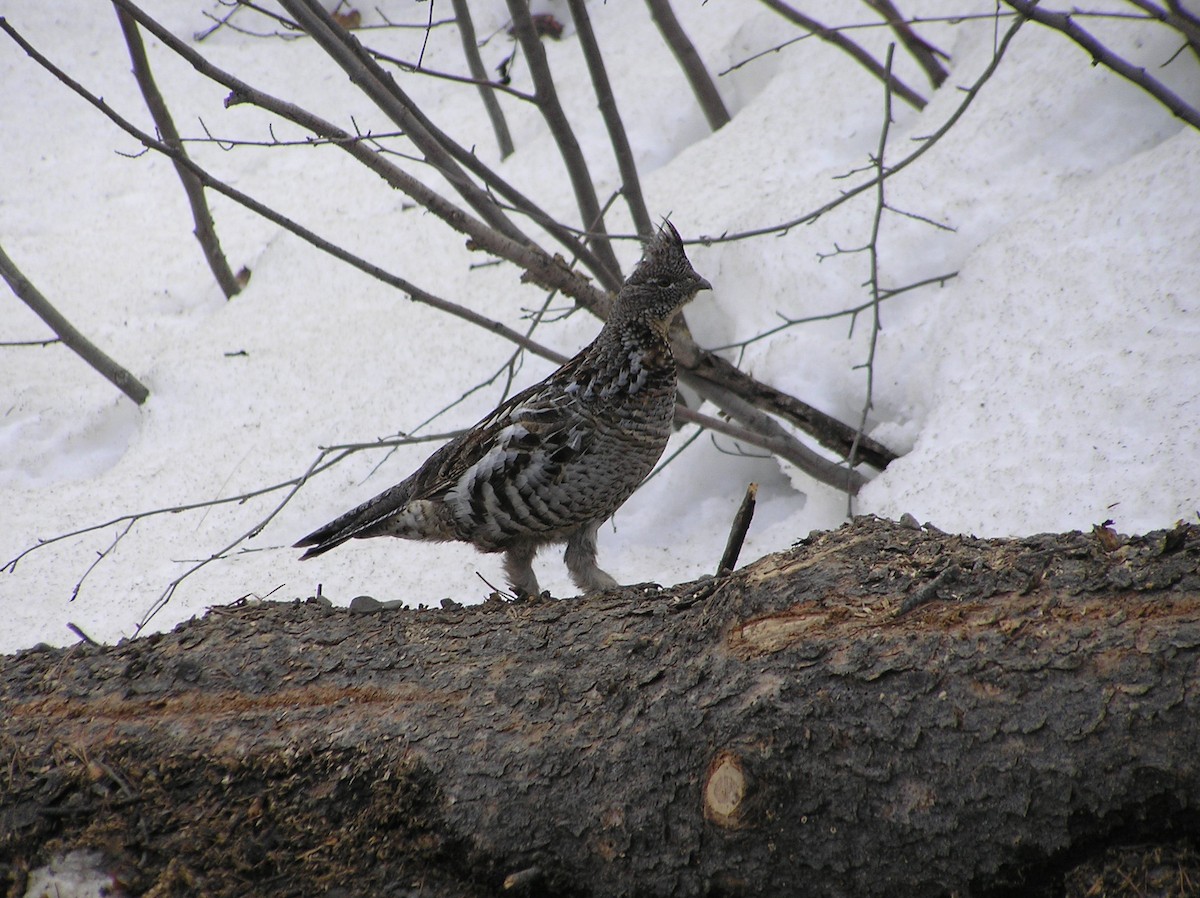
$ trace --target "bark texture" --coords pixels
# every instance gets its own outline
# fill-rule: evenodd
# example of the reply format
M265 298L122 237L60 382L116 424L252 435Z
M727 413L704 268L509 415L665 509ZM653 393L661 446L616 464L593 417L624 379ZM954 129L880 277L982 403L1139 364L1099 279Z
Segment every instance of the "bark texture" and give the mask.
M1105 531L984 541L866 518L722 577L664 590L631 588L585 599L362 614L312 601L222 608L165 634L114 646L32 650L0 660L0 863L10 894L20 894L25 873L59 851L100 849L132 893L299 895L980 895L1084 893L1119 846L1140 843L1176 860L1179 888L1193 884L1200 805L1200 528L1185 526L1130 539Z

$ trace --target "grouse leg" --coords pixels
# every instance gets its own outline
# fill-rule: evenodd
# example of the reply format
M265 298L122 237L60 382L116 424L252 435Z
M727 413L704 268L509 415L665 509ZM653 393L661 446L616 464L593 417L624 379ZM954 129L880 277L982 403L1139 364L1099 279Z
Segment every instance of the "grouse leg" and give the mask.
M592 522L581 527L572 533L568 540L564 558L571 577L576 586L586 593L605 591L618 585L614 578L599 568L596 562L597 549L596 536L601 522Z
M516 595L528 598L534 598L541 594L537 579L532 567L532 562L537 550L536 544L524 544L512 547L507 550L504 557L504 569L510 586Z

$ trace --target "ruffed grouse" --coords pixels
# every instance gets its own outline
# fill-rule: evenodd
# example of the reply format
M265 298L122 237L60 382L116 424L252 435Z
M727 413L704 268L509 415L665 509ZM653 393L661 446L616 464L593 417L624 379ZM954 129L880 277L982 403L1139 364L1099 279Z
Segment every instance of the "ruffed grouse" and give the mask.
M387 536L424 540L469 542L483 552L504 552L508 581L517 594L536 595L540 592L531 562L542 545L566 542L565 563L575 584L586 592L615 587L616 581L596 565L596 537L599 526L629 498L658 460L667 442L675 406L677 374L666 331L674 313L710 284L693 270L676 229L666 221L616 298L610 316L594 341L546 379L515 395L465 433L437 450L413 475L300 540L295 547L310 547L302 558L317 556L352 538Z

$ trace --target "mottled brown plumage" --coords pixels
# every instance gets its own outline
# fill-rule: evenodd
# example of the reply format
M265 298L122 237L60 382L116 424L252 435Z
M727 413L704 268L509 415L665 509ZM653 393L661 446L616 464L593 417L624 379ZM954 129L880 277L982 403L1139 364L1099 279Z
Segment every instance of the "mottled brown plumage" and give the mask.
M484 552L505 552L505 570L515 592L532 596L540 592L531 560L542 545L566 542L565 562L575 584L587 592L617 585L596 563L596 534L599 526L625 502L657 462L669 436L675 401L677 374L666 331L673 315L699 291L712 287L691 268L678 233L667 221L618 295L609 318L594 341L546 379L509 399L468 431L439 449L410 477L302 539L295 546L309 547L303 559L321 554L350 539L383 536L425 540L467 542Z

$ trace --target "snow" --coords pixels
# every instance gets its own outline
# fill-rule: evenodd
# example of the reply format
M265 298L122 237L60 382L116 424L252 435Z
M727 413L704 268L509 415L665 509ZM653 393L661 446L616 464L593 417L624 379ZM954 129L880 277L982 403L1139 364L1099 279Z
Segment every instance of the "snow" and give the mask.
M1088 527L1111 517L1124 533L1166 527L1200 511L1200 135L1060 36L1027 23L964 117L921 158L886 183L889 205L953 227L950 231L888 213L878 243L882 287L958 272L952 279L883 303L869 432L904 455L863 489L853 512L914 516L944 529L999 536ZM231 497L303 475L325 447L408 433L506 363L509 344L418 304L217 195L209 200L230 264L253 271L247 290L227 303L198 252L186 203L169 161L147 153L5 40L0 40L0 245L70 322L148 385L152 398L139 409L63 347L0 347L1 564L38 542L132 514ZM685 236L718 235L795 219L863 179L880 135L882 86L837 49L807 38L718 79L734 121L713 135L642 6L590 5L653 216L669 215ZM410 473L434 447L422 444L355 454L313 479L252 539L186 577L150 626L158 629L242 597L303 598L320 589L341 604L360 594L415 603L481 600L502 577L499 559L462 546L369 539L300 565L294 540ZM191 144L192 156L223 179L341 245L434 293L511 324L546 301L509 266L480 267L459 236L333 148L236 148ZM286 496L279 490L256 499L140 518L103 527L38 548L0 576L0 651L75 641L67 621L103 642L129 636L173 580L258 525ZM600 533L601 564L623 582L673 583L712 572L746 482L759 481L759 506L742 563L845 520L846 496L722 437L701 436L644 486ZM792 318L836 312L866 301L867 255L843 252L867 241L876 202L870 190L815 221L778 235L691 248L694 266L716 286L687 310L700 344L727 347ZM863 412L870 313L793 327L725 353L753 374L853 424ZM254 38L225 28L193 47L250 83L345 126L393 130L311 41ZM473 88L405 74L400 82L446 128L551 212L571 218L575 202L552 141L534 110L503 96L518 153L501 163ZM5 12L24 37L131 121L152 131L111 7L75 0ZM922 113L896 101L886 160L896 163L942 125L986 66L1008 23L979 19L921 25L920 34L952 55L948 84L933 93L905 52L896 50L896 72L931 100ZM226 92L148 39L154 72L183 133L266 140L268 117L250 106L223 107ZM714 74L796 32L755 2L676 4L675 10ZM1167 30L1142 22L1088 19L1084 24L1195 106L1200 103L1197 62ZM619 179L571 29L546 49L603 200ZM472 424L503 397L503 376L420 430L432 434ZM569 354L595 335L598 323L578 313L538 327L535 337ZM0 305L2 341L45 339L47 328L13 296ZM157 0L145 8L185 38L209 25L197 6ZM465 72L456 32L435 28L423 53L428 67ZM425 36L420 30L367 31L370 45L415 60ZM829 0L803 6L825 24L864 21L865 7ZM557 551L539 558L538 577L556 596L574 595ZM992 3L922 0L921 16L991 11ZM474 4L481 38L504 27L503 3ZM848 32L881 59L889 36L879 28ZM392 20L423 21L429 8L396 1L385 6ZM554 366L527 358L513 388L543 378ZM482 49L493 67L511 48L501 30ZM609 229L633 231L618 202ZM638 246L623 241L617 254L631 266ZM526 67L516 64L513 87L528 89ZM673 437L668 456L693 435L690 427ZM280 140L303 136L276 122Z

